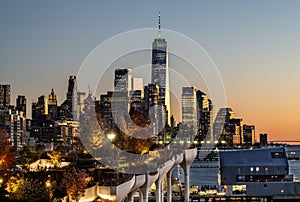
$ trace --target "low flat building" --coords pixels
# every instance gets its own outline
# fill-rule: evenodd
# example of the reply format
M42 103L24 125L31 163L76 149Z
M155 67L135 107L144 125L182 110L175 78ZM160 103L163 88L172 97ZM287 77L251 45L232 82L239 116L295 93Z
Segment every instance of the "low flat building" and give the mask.
M219 172L219 184L224 186L227 196L263 196L294 195L300 195L300 183L293 182L293 176L289 174L289 166L284 147L268 147L270 148L265 148L241 150L220 151Z

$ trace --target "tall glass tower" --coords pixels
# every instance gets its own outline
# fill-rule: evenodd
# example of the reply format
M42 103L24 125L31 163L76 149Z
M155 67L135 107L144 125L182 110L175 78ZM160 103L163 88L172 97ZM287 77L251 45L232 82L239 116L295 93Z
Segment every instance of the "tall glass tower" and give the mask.
M165 39L161 38L161 31L160 12L159 14L158 35L158 36L154 41L152 44L152 66L151 83L154 84L159 85L160 92L159 93L160 100L160 105L165 105L166 109L167 117L167 123L170 124L170 104L169 85L169 81L168 62L168 58L167 43Z

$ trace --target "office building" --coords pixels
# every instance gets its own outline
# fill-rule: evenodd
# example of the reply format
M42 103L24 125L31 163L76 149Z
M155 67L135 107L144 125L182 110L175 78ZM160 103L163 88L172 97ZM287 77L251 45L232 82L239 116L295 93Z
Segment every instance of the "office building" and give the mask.
M2 106L9 107L10 105L10 95L11 97L10 85L6 85L8 84L4 85L0 85L0 106Z
M159 86L159 94L160 104L161 102L163 106L164 104L166 109L165 108L167 118L167 122L170 126L170 102L169 85L168 58L167 43L165 39L161 37L161 32L160 13L159 15L159 19L158 36L154 41L152 44L152 64L151 79L151 83Z
M58 116L58 112L57 99L55 92L54 94L54 89L52 88L50 95L49 93L48 102L48 112L52 120L56 120Z
M131 91L132 87L132 74L131 76L132 70L130 69L116 69L115 72L114 87L114 91L122 92L126 92L129 93Z
M235 114L231 108L221 108L218 112L214 124L213 128L215 137L219 139L218 140L221 145L222 146L229 147L242 145L244 143L243 128L243 123L241 118L235 118Z
M47 117L48 113L48 99L43 95L39 97L37 102L33 102L32 105L32 120L31 125L34 126L39 126L43 125L44 121L49 117Z
M244 124L243 127L243 134L244 144L250 146L255 144L255 127L254 125L250 125Z
M1 107L0 110L0 128L6 130L9 135L9 138L11 142L13 147L18 151L21 150L24 144L25 139L26 125L26 118L23 111L13 110L15 109L10 109L6 107Z
M200 90L197 90L197 122L198 130L196 138L196 140L201 142L202 141L206 138L207 139L207 143L212 143L214 142L214 138L211 125L213 116L212 112L213 108L212 103L210 99L208 99L208 96Z
M188 135L187 136L186 141L194 141L194 139L197 134L198 129L198 125L197 96L197 91L195 87L183 87L182 90L182 124L181 128L182 128L184 133Z
M198 128L197 127L197 117L198 119L197 113L198 113L197 109L197 105L196 88L194 87L183 87L182 90L182 124L188 127Z
M26 99L24 95L18 95L17 99L16 100L16 108L18 111L22 111L25 117L26 117Z
M260 146L262 147L266 147L268 144L268 136L265 132L265 134L260 134Z
M78 94L77 87L76 76L69 76L68 85L68 90L66 94L66 100L62 103L60 107L58 107L58 113L59 119L74 120L74 119L77 120L79 119L80 112L78 104Z
M115 126L114 121L112 114L112 110L111 106L113 93L114 92L110 91L106 93L108 94L104 94L100 96L99 107L96 104L96 113L98 113L100 118L100 125L103 130L112 130L114 127Z
M83 113L84 107L84 102L86 98L85 92L79 92L77 93L78 101L78 106L79 114Z
M160 101L160 89L159 85L152 84L148 84L148 86L145 86L144 91L144 110L148 111L151 122L151 127L153 127L153 134L157 136L160 132L162 132L165 127L167 123L167 115L165 105L161 104Z

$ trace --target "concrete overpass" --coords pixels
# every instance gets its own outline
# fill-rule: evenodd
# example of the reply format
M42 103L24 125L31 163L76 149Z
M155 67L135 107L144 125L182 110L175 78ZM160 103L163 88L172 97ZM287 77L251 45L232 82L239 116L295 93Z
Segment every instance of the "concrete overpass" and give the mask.
M137 174L133 176L130 180L124 183L117 186L97 186L97 195L102 198L112 200L110 201L120 202L127 198L129 202L133 202L133 195L137 192L139 192L139 202L148 202L148 196L151 184L155 183L156 187L155 197L157 202L163 202L163 197L162 182L165 176L167 177L167 201L170 202L172 201L171 176L174 168L179 165L183 168L185 177L185 201L189 201L189 174L191 165L193 161L197 155L197 148L192 149L187 149L178 154L176 154L169 160L165 162L158 168L156 172L144 174Z

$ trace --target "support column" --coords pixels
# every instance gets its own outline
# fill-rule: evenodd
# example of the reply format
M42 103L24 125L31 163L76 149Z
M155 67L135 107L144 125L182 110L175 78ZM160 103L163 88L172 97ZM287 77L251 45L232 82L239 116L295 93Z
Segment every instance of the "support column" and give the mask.
M149 187L145 186L146 187L142 187L141 189L143 197L141 198L143 198L143 202L148 202L148 197Z
M134 202L134 195L135 193L134 192L130 192L128 195L128 202Z
M156 202L161 202L162 194L161 195L162 191L162 184L161 180L158 179L155 183L156 187L156 193L155 194L156 198Z
M139 192L139 202L143 202L143 194L141 190L137 191Z
M188 202L189 200L189 185L190 187L189 176L190 168L193 161L197 155L197 149L195 148L193 149L185 150L184 155L184 159L182 163L180 164L183 169L184 169L185 177L185 201Z
M174 169L171 169L167 174L167 202L172 202L172 186L171 182L172 170Z
M188 202L189 202L189 184L190 186L189 179L189 175L190 169L188 168L189 169L185 169L185 201Z

